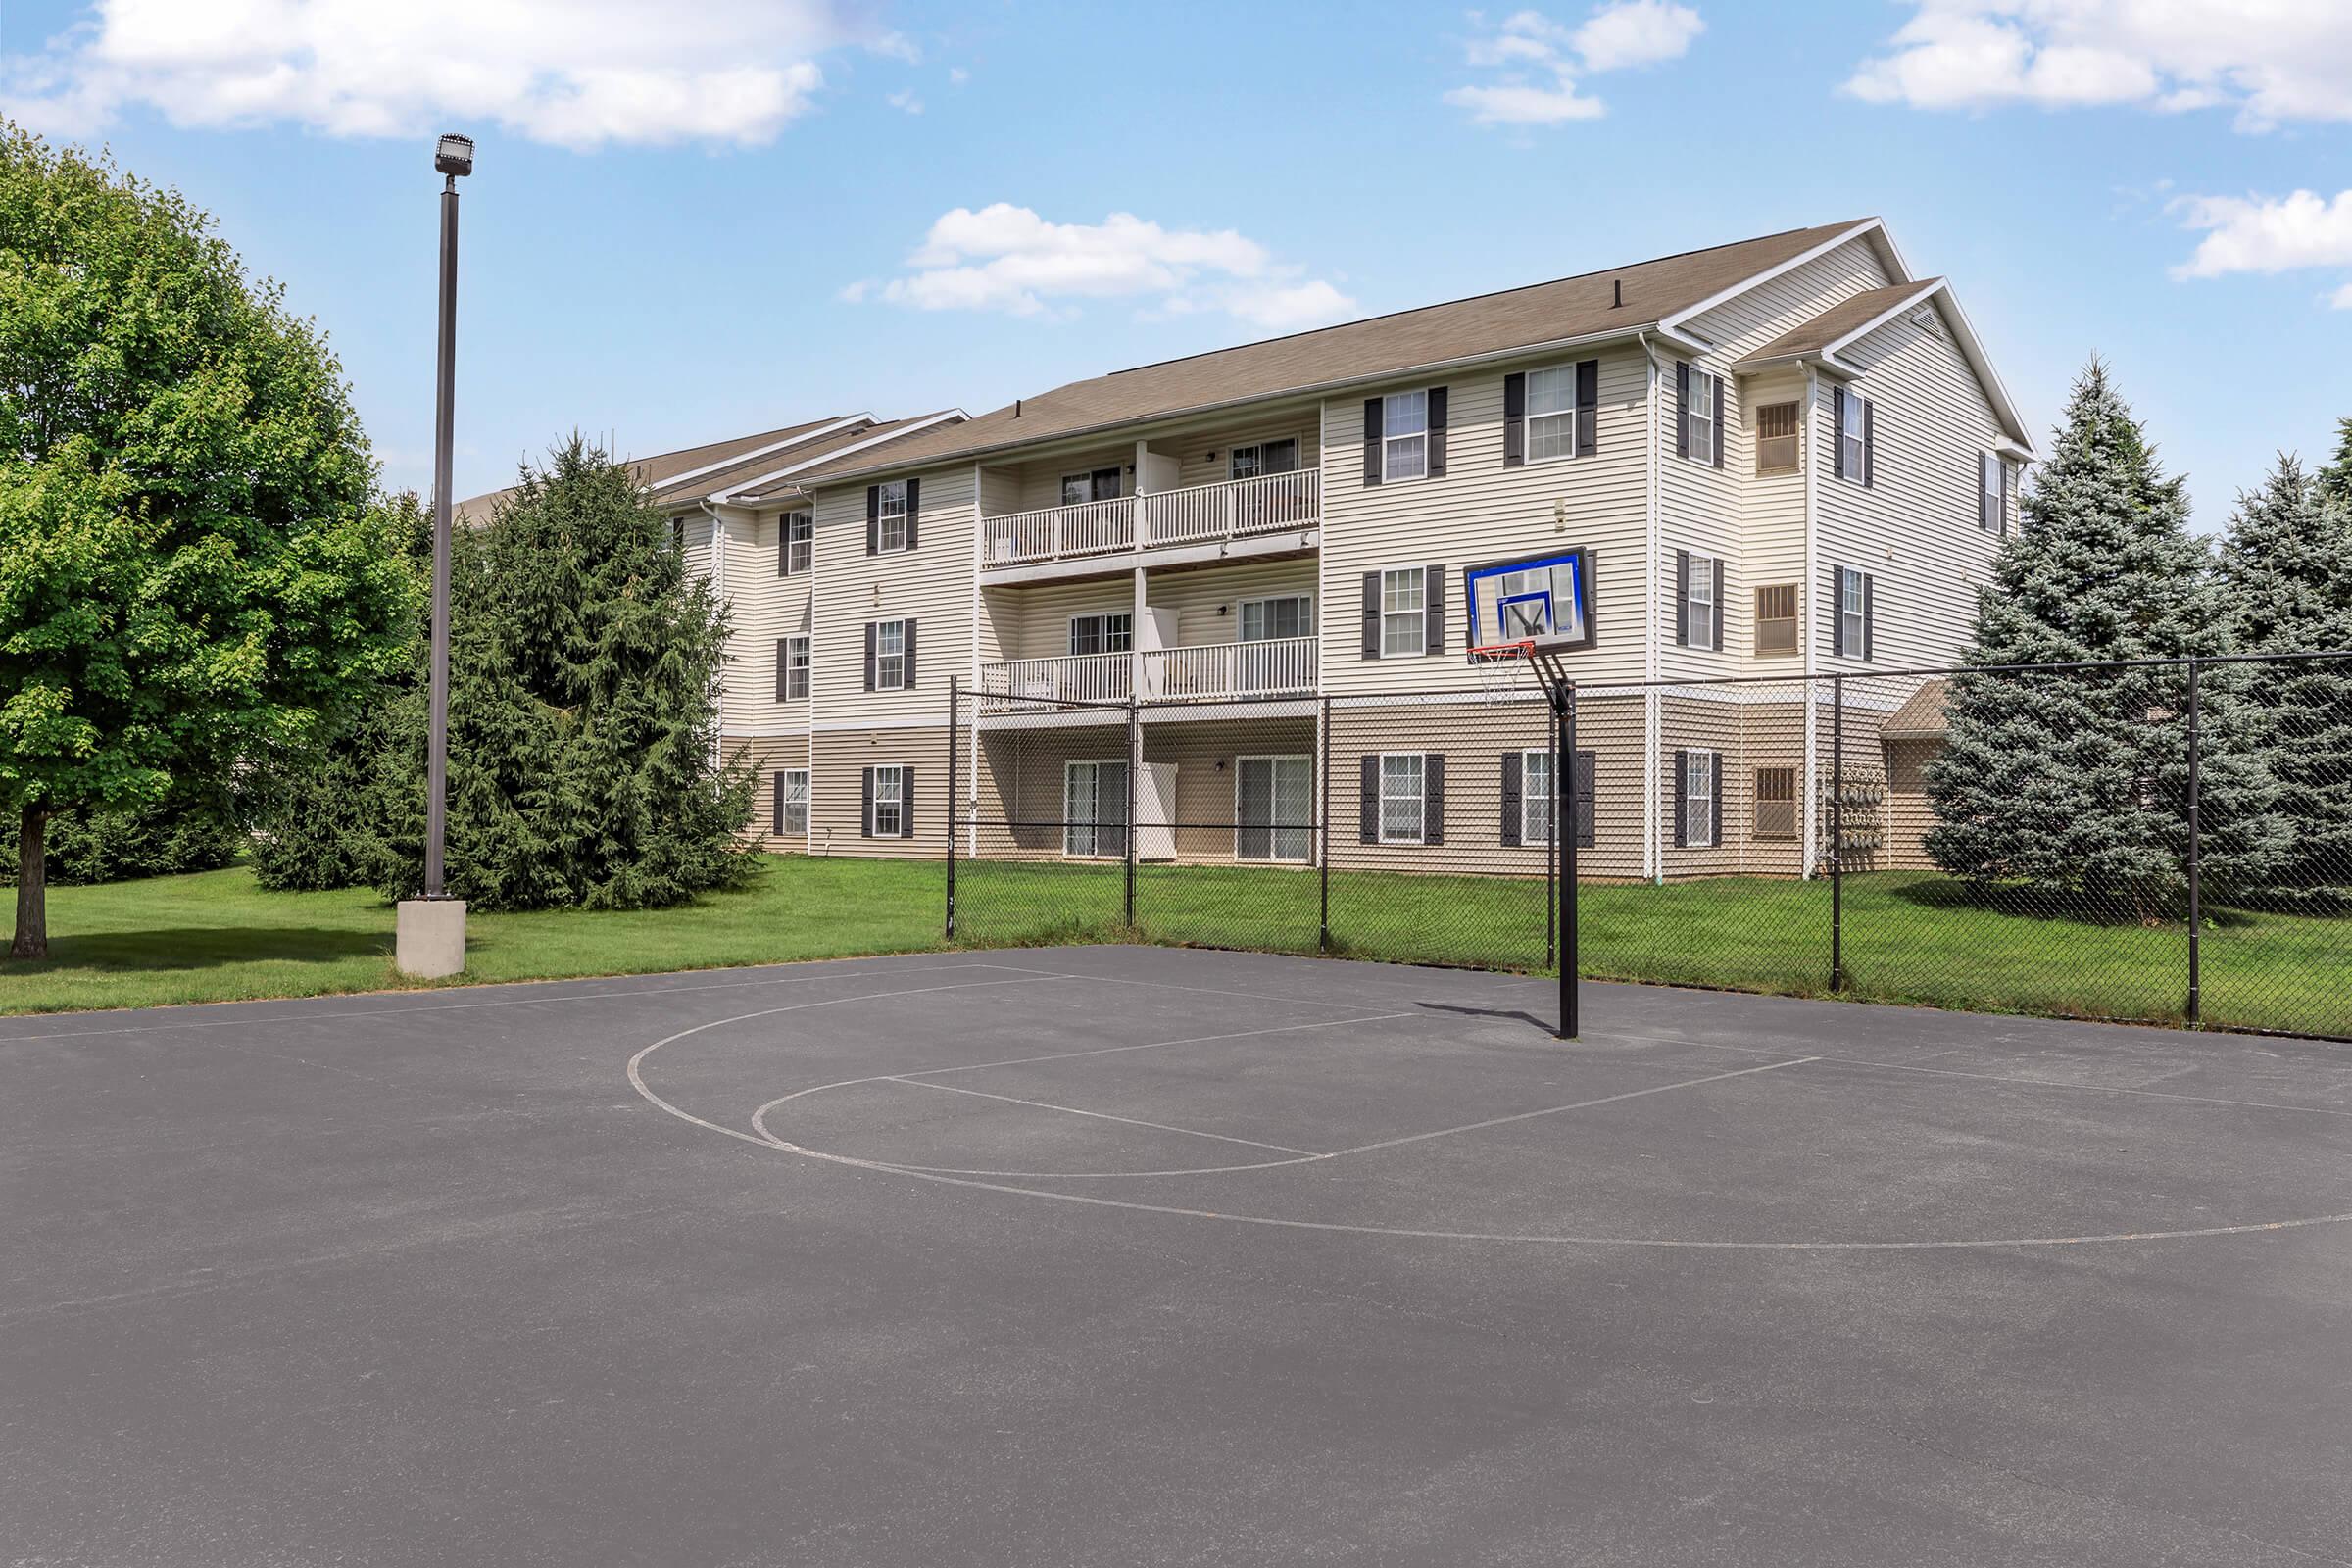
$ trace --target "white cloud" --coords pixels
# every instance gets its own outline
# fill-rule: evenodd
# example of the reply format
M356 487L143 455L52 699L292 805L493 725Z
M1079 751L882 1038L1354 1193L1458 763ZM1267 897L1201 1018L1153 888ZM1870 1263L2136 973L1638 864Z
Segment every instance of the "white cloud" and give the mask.
M890 93L886 101L893 107L897 108L909 115L919 116L923 112L924 106L922 101L913 91L904 89Z
M824 81L818 56L853 46L912 59L912 44L869 28L854 0L706 0L676 8L620 0L97 0L92 17L36 53L0 57L0 105L27 125L74 137L100 132L126 108L147 105L180 126L242 127L283 122L343 136L420 135L451 127L489 129L580 149L611 142L765 143L808 108Z
M2283 198L2189 197L2175 203L2188 227L2205 233L2190 258L2171 270L2177 279L2209 278L2246 272L2271 273L2321 268L2352 268L2352 190L2344 190L2330 200L2309 190L2298 190ZM2329 298L2334 309L2352 309L2352 281L2345 282Z
M1354 302L1327 280L1303 277L1300 268L1276 263L1264 247L1233 230L1174 230L1126 213L1112 214L1101 223L1052 223L1030 209L1000 202L976 211L959 207L938 218L909 259L909 271L894 278L855 282L840 293L851 304L876 299L918 310L988 310L1019 315L1069 313L1086 300L1129 300L1151 310L1178 313L1220 311L1260 326L1290 328L1338 319L1354 313Z
M951 67L948 75L950 84L959 86L969 81L969 72L963 67Z
M1524 9L1492 24L1479 11L1468 14L1474 31L1464 48L1468 65L1495 73L1494 79L1456 87L1444 94L1446 102L1466 110L1481 124L1546 125L1598 118L1606 112L1604 101L1580 91L1580 75L1664 62L1684 55L1705 25L1696 11L1669 0L1615 0L1597 7L1574 29L1539 12Z
M2284 122L2352 120L2352 7L2339 0L1909 0L1914 12L1879 54L1863 62L1843 89L1866 101L1934 109L1980 108L2015 102L2048 108L2132 104L2173 113L2234 105L2240 129L2261 130Z

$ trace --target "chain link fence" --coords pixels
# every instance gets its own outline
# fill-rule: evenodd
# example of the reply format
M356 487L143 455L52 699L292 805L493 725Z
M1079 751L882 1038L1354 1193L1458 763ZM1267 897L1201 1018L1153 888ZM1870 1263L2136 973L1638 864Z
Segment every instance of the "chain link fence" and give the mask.
M1550 698L1530 689L1193 701L1089 701L1047 693L954 695L956 820L949 879L950 933L990 945L1116 939L1553 972L1565 946L1580 976L2016 1012L2352 1036L2352 654L1589 685Z

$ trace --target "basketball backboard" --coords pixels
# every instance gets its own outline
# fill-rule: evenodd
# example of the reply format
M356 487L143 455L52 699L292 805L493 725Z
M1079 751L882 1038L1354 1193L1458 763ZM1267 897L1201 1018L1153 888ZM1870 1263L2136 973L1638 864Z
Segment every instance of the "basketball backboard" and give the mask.
M1593 639L1590 551L1582 549L1466 567L1464 600L1470 619L1467 647L1475 649L1525 640L1547 652L1590 646Z

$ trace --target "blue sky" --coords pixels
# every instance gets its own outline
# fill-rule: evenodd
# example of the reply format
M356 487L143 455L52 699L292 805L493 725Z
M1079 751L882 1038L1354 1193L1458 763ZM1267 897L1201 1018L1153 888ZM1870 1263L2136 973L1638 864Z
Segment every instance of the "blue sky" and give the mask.
M982 410L1076 377L1353 315L1376 314L1827 220L1882 214L1917 270L1948 274L2039 434L2086 355L2105 354L2211 529L2280 446L2320 455L2352 397L2352 9L2330 0L1870 0L1804 6L1630 0L1470 11L1451 5L833 4L823 0L709 0L691 9L611 0L10 0L0 15L0 109L59 137L110 144L125 167L184 190L332 336L390 483L419 485L429 473L435 190L430 134L466 128L482 142L478 175L465 183L458 493L506 483L516 462L576 425L646 453L848 411Z

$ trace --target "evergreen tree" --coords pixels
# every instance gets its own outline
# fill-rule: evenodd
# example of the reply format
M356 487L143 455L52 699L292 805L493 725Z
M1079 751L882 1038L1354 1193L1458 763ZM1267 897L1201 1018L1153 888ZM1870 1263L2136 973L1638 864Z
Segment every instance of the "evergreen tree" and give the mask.
M2019 887L2085 913L2150 916L2176 908L2186 881L2187 668L2161 664L2067 671L1971 672L1953 677L1947 696L1947 745L1927 770L1928 791L1938 819L1925 846L1940 867L1980 885ZM2102 363L2094 360L2077 380L2052 452L2023 501L2024 525L1995 558L1992 583L1981 590L1968 664L1985 666L2089 661L2162 660L2226 653L2230 635L2206 550L2190 536L2181 482L2168 477ZM2202 670L2199 710L2201 853L2206 883L2215 890L2257 883L2282 860L2285 836L2233 665Z
M2320 468L2316 476L2317 487L2323 503L2352 509L2352 416L2339 418L2336 448L2332 460Z
M2325 499L2321 480L2306 474L2294 457L2282 455L2261 489L2241 494L2219 563L2238 649L2249 654L2352 649L2352 507ZM2336 906L2352 900L2352 661L2297 661L2253 664L2240 671L2267 766L2278 789L2277 808L2290 830L2286 860L2269 878L2266 891L2281 903Z

